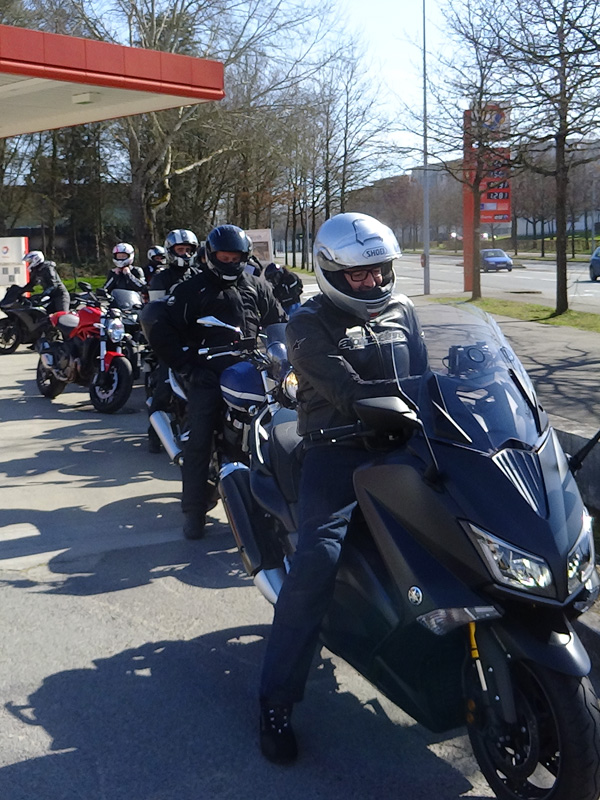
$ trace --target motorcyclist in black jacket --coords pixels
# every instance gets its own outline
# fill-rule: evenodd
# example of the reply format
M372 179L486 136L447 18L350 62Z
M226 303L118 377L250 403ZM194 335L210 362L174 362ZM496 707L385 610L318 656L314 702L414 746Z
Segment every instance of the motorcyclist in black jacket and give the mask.
M121 289L141 293L146 291L146 283L143 270L133 264L135 251L132 245L128 243L119 243L112 249L112 257L114 268L110 270L103 288L109 293L116 289Z
M150 282L148 294L151 303L159 300L170 294L174 286L189 278L198 271L195 266L198 249L198 241L195 233L186 229L174 229L168 233L165 239L164 248L160 248L166 255L167 266L159 271L155 272ZM156 370L152 400L148 410L150 416L157 410L167 410L169 403L171 390L168 382L168 366L159 356ZM148 429L148 448L150 453L160 453L163 447L154 428L150 425ZM148 310L151 315L154 310Z
M424 341L411 300L401 295L393 296L394 282L393 259L401 255L394 233L386 226L365 214L343 213L328 220L319 228L314 245L315 272L321 293L303 304L290 319L286 329L288 355L298 378L298 432L304 438L304 458L300 481L298 511L298 544L276 604L273 625L264 660L260 690L260 738L263 755L276 763L290 762L297 757L297 745L290 721L293 704L302 699L322 620L332 595L341 547L355 503L353 474L357 467L374 456L359 439L337 442L323 440L321 430L352 424L358 420L353 404L359 399L398 395L396 376L421 375L427 362Z
M266 266L264 274L265 278L272 284L274 294L286 312L287 314L300 303L300 298L303 291L303 283L300 277L293 273L284 266L271 262Z
M146 284L150 284L151 280L155 274L164 268L166 264L166 252L164 247L157 245L153 245L147 252L147 263L143 270Z
M195 274L196 270L196 257L198 249L198 240L195 234L191 230L183 229L174 229L166 235L164 246L166 253L167 267L154 274L149 286L149 299L153 301L171 293L172 287Z
M37 285L42 285L42 295L50 298L46 309L49 314L58 311L68 311L70 302L70 296L58 274L55 262L45 260L43 251L30 251L21 259L28 265L30 278L27 284L21 289L21 293L31 292Z
M206 240L207 268L174 288L165 305L165 312L153 325L150 335L150 344L156 353L169 367L185 375L188 381L188 417L190 436L184 446L182 508L185 516L184 535L192 540L204 536L205 516L211 502L207 486L214 431L220 424L223 407L219 382L220 372L232 362L227 358L207 359L198 355L198 348L231 344L231 333L225 329L198 326L197 319L209 315L241 329L245 337L256 337L261 327L285 320L285 314L273 296L270 286L264 280L245 274L244 268L250 254L250 246L245 232L235 225L222 225L211 231Z

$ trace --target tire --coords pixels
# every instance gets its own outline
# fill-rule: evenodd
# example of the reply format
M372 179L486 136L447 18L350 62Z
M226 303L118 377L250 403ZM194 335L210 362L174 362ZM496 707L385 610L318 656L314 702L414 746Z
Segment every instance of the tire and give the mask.
M54 399L64 391L68 382L59 380L54 374L43 365L41 359L38 362L36 373L36 384L41 395L49 399Z
M0 320L0 355L13 354L22 342L21 334L18 326L15 322L8 318Z
M133 380L131 363L124 357L115 357L112 361L106 375L106 384L99 384L99 374L96 370L89 389L90 399L95 409L102 413L113 413L121 408L128 400L132 390Z
M518 718L516 726L510 726L485 711L474 666L469 666L470 676L467 680L468 704L471 709L473 700L475 711L469 719L468 731L473 751L483 774L499 800L598 800L600 793L600 705L588 677L567 676L538 665L521 662L510 668Z
M590 268L589 272L591 281L596 281L598 277L592 268Z

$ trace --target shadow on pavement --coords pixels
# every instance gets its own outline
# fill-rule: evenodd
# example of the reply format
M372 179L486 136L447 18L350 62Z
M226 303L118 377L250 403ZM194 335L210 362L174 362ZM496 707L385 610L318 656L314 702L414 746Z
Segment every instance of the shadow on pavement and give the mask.
M51 737L50 754L0 768L0 796L5 800L66 800L84 797L88 800L190 800L240 797L240 786L244 797L265 800L306 800L310 798L380 798L403 797L454 800L474 787L467 778L427 748L434 740L420 725L400 725L390 720L377 700L361 703L355 696L339 689L330 659L321 660L313 669L308 690L311 699L296 708L295 720L302 756L293 768L276 767L263 760L258 751L256 692L266 626L251 626L208 634L188 642L162 641L143 645L94 662L94 668L66 671L49 676L24 704L8 702L6 708L16 719L26 737L28 728L40 726Z
M48 561L47 568L57 576L55 580L45 574L38 582L30 575L24 580L21 573L13 580L6 577L0 584L23 588L37 587L46 593L84 596L111 592L143 585L163 577L172 576L189 585L212 588L225 588L244 585L248 580L236 552L231 552L234 542L230 529L209 512L205 539L193 542L185 540L181 532L182 517L177 494L135 496L111 503L94 512L74 505L48 511L20 509L5 509L2 518L4 526L31 526L31 535L0 541L0 559L14 559L39 555L42 563L45 554L56 552ZM9 567L5 566L4 575L9 575Z

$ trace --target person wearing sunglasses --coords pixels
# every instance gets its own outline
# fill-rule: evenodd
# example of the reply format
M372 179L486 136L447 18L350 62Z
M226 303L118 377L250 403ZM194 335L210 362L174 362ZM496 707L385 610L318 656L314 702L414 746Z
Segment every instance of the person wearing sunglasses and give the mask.
M320 293L304 303L289 320L286 331L288 355L298 378L298 432L303 438L304 457L299 489L299 520L297 549L279 595L263 664L260 688L260 743L263 756L276 763L291 763L297 756L297 743L291 724L292 706L302 698L318 639L319 629L332 596L341 548L355 503L353 474L357 467L374 456L358 438L334 442L322 439L321 431L358 422L353 406L357 400L398 394L396 378L422 374L426 365L425 344L412 302L404 295L394 295L395 276L392 263L402 254L395 236L387 226L366 214L342 213L327 220L318 231L314 243L314 267Z

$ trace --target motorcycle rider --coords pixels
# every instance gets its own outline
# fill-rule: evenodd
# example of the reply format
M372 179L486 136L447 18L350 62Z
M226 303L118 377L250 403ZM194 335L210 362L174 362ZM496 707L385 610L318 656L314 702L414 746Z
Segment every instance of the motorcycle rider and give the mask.
M184 534L188 539L198 539L204 535L205 516L212 502L207 486L214 430L221 424L222 404L219 375L232 361L227 357L207 359L198 355L198 348L231 344L231 332L217 327L206 328L195 324L199 317L211 315L226 323L240 328L245 337L256 337L260 327L286 320L285 315L267 283L245 273L244 269L250 255L250 244L244 230L226 223L213 229L206 238L207 269L194 275L174 289L165 304L165 311L153 325L150 335L150 343L156 353L167 365L187 378L188 419L190 435L184 446L182 508L185 517Z
M342 213L324 222L314 241L315 272L321 293L308 300L292 317L286 329L288 355L298 378L298 433L304 438L304 459L300 482L298 544L276 604L273 623L264 660L260 688L260 739L263 756L276 763L292 762L297 756L297 745L290 721L293 705L302 699L322 620L332 595L341 547L355 503L352 475L358 466L374 457L357 438L342 442L324 441L318 431L358 421L353 405L356 400L398 394L394 364L403 377L422 373L426 362L425 345L412 302L403 295L393 296L394 282L393 259L402 255L393 231L372 217L357 213Z
M103 288L109 293L116 289L122 289L140 293L146 291L146 283L143 271L142 269L133 265L135 252L133 246L128 243L119 243L112 249L112 258L114 266L109 273Z
M165 253L168 266L154 273L149 285L149 301L159 300L169 294L174 286L190 277L197 272L195 262L198 251L198 239L192 231L184 229L174 229L167 234L164 244L164 248L160 248ZM162 359L158 358L155 388L152 395L152 401L148 411L149 415L159 410L166 410L169 403L171 389L168 383L168 366ZM163 447L154 428L150 425L148 429L148 448L150 453L160 453Z
M42 288L42 297L46 296L50 298L47 307L48 314L60 311L68 311L70 302L70 296L57 271L55 262L46 260L42 251L37 250L28 252L22 259L28 265L30 278L27 284L21 288L21 294L30 292L39 284Z
M293 273L284 266L272 262L267 265L264 273L265 277L273 286L273 292L275 296L279 301L286 312L294 311L300 303L300 299L303 289L303 283L300 277Z
M147 252L147 256L148 262L143 269L146 284L149 284L153 276L166 265L166 252L164 247L157 245L153 245Z
M198 240L195 234L191 230L181 229L170 230L165 239L164 246L166 253L167 267L154 274L149 286L149 297L151 301L159 299L170 293L174 285L190 277L197 271L195 267L195 259L198 248Z

